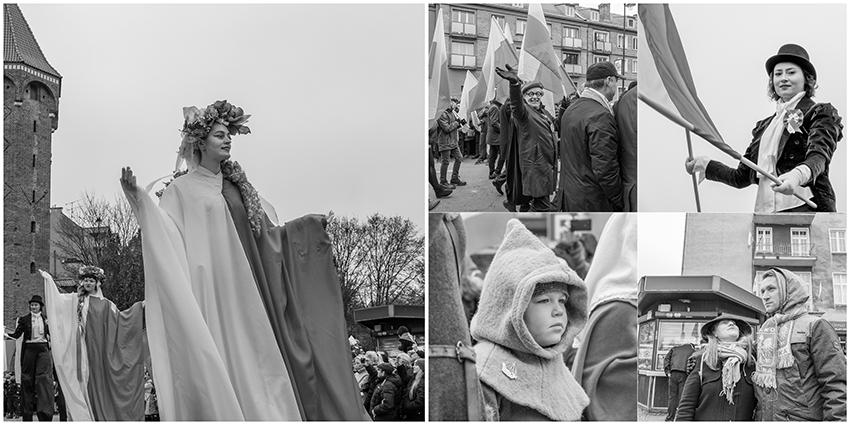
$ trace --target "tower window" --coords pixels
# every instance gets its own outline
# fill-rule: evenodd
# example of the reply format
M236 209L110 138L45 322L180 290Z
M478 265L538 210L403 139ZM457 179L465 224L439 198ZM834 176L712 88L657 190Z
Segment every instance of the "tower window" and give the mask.
M36 156L37 155L33 154L32 163L32 167L35 168L36 164Z
M30 272L31 274L35 274L36 272L36 266L34 262L31 262L30 265Z
M32 192L32 202L35 203L36 196L36 192L34 189Z
M37 130L37 122L35 119L33 122L33 132L36 132Z
M35 233L36 231L36 223L35 221L31 221L31 233Z

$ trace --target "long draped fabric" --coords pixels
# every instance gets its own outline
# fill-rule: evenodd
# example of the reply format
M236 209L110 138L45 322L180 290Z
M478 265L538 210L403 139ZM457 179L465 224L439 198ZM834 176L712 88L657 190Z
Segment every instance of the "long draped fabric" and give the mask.
M301 420L291 380L261 300L250 265L242 248L232 218L221 193L222 176L200 168L175 180L166 190L158 207L144 190L138 187L128 198L141 227L145 268L147 328L160 413L162 420Z
M268 220L264 221L260 237L256 238L252 234L240 193L234 184L224 180L222 191L234 220L239 237L250 264L279 348L286 359L304 419L328 421L354 420L369 421L369 417L363 407L359 394L360 390L352 371L340 287L333 262L330 240L321 223L321 216L311 215L294 220L281 227L272 226Z
M141 303L137 303L125 311L119 311L111 301L93 296L88 297L83 338L77 338L77 294L59 294L52 279L47 275L45 281L46 309L51 320L52 340L52 351L57 377L63 390L69 415L73 421L144 421L144 343L142 331L143 309Z

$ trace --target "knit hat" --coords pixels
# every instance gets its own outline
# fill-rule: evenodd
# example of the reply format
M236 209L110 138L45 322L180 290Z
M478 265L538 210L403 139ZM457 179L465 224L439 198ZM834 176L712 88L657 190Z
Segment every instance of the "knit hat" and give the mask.
M574 271L560 261L551 250L547 247L518 220L513 219L508 222L505 237L494 257L485 279L477 313L472 320L470 328L472 337L478 340L486 340L513 350L549 359L561 354L567 349L572 339L584 326L587 320L587 291L584 283ZM539 284L547 290L558 288L570 295L567 302L568 325L559 343L546 348L541 347L533 338L524 321L524 314Z
M522 86L521 91L523 93L524 93L530 89L535 88L539 88L543 89L545 87L538 81L531 81L533 82L529 82Z
M400 326L397 331L397 335L401 336L402 335L405 333L409 332L409 329L405 326Z
M392 374L393 373L395 369L391 364L387 363L381 363L377 365L377 369L378 368L382 370L386 373L388 374Z

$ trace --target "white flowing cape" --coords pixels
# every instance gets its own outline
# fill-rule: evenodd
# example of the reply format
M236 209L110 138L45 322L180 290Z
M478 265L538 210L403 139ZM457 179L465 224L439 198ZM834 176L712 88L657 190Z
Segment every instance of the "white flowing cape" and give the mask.
M146 323L161 420L300 420L300 414L285 363L277 345L248 262L221 191L221 176L200 168L173 181L164 193L159 208L141 187L136 187L136 195L125 192L141 227L145 275Z

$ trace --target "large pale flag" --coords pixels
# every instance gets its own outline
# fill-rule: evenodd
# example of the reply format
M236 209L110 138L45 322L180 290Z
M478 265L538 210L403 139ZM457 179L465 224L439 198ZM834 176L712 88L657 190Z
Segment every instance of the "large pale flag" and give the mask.
M539 3L530 3L528 7L528 15L526 31L523 39L519 61L518 76L525 81L538 81L558 100L571 94L576 91L574 84L564 70L558 57L555 53L544 15L542 7ZM549 108L553 107L552 98L546 99L551 95L547 93L543 103Z
M467 70L464 82L460 99L459 116L463 118L467 118L469 113L475 110L475 108L470 106L470 101L471 93L476 90L479 82L472 74L471 72Z
M518 59L512 39L506 29L501 28L495 18L491 18L489 37L484 62L482 66L481 79L476 89L471 95L470 108L474 110L485 105L494 98L504 100L509 94L509 83L494 72L496 67L504 68L507 63L516 69L518 65Z
M448 59L445 41L445 34L443 20L443 9L439 8L437 16L433 40L430 47L429 58L430 69L429 76L429 126L433 124L436 119L441 112L448 108L450 104L450 93L448 77Z

